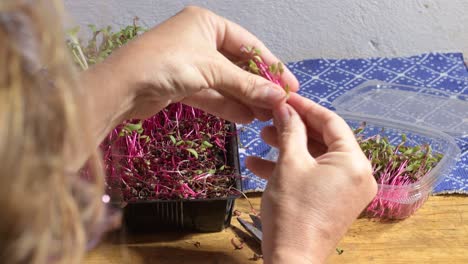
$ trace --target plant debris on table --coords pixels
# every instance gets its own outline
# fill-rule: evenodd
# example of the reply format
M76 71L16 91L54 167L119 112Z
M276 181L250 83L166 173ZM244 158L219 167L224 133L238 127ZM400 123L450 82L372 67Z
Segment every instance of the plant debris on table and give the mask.
M344 253L344 250L340 248L336 248L336 251L338 255L340 255Z
M235 250L239 250L243 249L244 245L244 243L243 239L236 237L235 237L231 239L231 244L233 245Z
M254 253L252 258L248 259L252 261L257 261L261 259L263 259L263 255L255 253Z

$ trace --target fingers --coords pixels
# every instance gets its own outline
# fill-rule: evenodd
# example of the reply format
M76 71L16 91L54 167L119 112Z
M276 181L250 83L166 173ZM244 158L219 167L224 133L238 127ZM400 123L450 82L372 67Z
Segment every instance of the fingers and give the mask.
M247 157L245 161L246 165L247 168L256 175L264 179L269 179L276 165L276 163L271 161L265 160L258 157L250 156L248 157Z
M261 121L267 121L272 118L272 114L271 110L255 107L248 106L236 100L235 98L227 97L219 93L215 90L209 89L205 89L189 97L184 98L181 102L188 105L201 109L209 113L235 123L247 124L251 122L256 118Z
M255 75L239 68L221 55L219 57L215 62L212 62L210 67L200 67L203 72L202 73L208 81L210 87L215 87L216 90L222 94L235 98L239 101L248 105L260 108L271 109L275 106L285 101L287 96L283 88L270 82L261 76Z
M308 145L308 149L311 156L312 154L312 157L316 158L326 153L327 153L327 147L321 143L317 142L318 141L311 140L309 139Z
M277 147L278 145L278 135L276 127L272 126L265 126L262 130L260 135L265 142L270 145ZM308 137L308 141L312 141L325 146L322 139L316 135L316 132L307 130Z
M254 118L254 114L250 108L239 102L235 100L226 97L211 89L205 89L191 96L186 98L181 101L183 103L203 110L209 113L227 120L238 123L246 124L252 122Z
M309 152L312 157L316 158L326 153L327 152L327 148L322 142L318 141L309 135L308 140L307 146ZM273 126L267 126L262 129L261 134L262 139L269 145L278 148L279 143L278 142L278 136L276 128Z
M278 142L278 134L276 128L273 126L267 126L262 129L260 134L261 138L265 141L265 143L276 148L278 148L279 143Z
M259 120L264 122L272 119L272 111L267 109L255 107L250 107L250 108L254 114L255 118L256 118Z
M290 106L286 104L281 104L273 109L274 123L278 130L278 147L280 151L280 160L284 157L292 158L293 157L303 157L310 156L307 147L307 135L306 128L298 113Z
M220 26L218 35L217 39L218 44L217 46L218 50L223 50L230 54L236 55L240 58L246 55L241 52L242 45L254 47L261 51L261 56L266 63L271 64L279 62L280 60L274 56L270 50L259 40L255 36L245 29L235 23L230 21L223 18L219 18L224 22L224 27ZM291 91L297 91L299 88L299 83L295 76L284 66L285 70L281 77L283 82L289 85Z
M317 104L312 101L292 92L288 101L288 102L299 114L304 120L307 126L322 136L323 140L329 151L349 151L360 150L359 146L356 141L353 133L345 121L335 113Z

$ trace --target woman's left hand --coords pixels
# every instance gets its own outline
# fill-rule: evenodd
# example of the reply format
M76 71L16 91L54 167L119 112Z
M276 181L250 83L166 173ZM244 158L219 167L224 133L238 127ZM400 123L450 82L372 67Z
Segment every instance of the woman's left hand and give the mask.
M201 109L228 120L240 123L249 123L255 118L266 120L271 118L271 109L286 98L286 93L281 87L261 77L243 70L233 63L247 58L241 51L242 45L253 46L261 50L262 57L268 64L280 61L256 37L238 25L202 8L188 7L173 17L149 31L116 52L103 63L90 72L112 72L112 78L124 93L122 100L126 109L124 118L146 118L158 112L170 103L181 102ZM297 91L299 84L295 77L286 69L281 80L290 86L291 91ZM108 89L107 93L111 94L117 91ZM103 82L109 87L116 87Z

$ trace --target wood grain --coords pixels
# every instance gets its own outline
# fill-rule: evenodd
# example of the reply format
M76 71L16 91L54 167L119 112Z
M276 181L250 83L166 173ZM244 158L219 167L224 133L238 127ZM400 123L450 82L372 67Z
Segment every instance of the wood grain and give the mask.
M468 196L431 196L424 206L411 217L403 221L388 223L377 222L364 219L358 219L338 246L345 251L339 256L336 252L330 256L329 263L456 263L468 263ZM109 235L101 245L89 253L84 262L89 264L118 263L148 264L153 263L261 263L263 262L250 260L255 253L260 253L260 246L238 225L237 221L233 221L233 227L219 233L203 234L191 234L169 233L138 235L127 235L117 232ZM245 240L244 248L236 251L230 240L238 235ZM235 208L243 212L249 212L249 207L246 199L239 199ZM250 198L255 208L259 208L260 200L259 195ZM195 243L200 242L199 248Z

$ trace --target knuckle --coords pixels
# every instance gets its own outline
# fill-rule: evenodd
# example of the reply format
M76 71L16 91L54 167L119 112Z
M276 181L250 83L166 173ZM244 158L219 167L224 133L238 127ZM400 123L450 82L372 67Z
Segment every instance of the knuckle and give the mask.
M372 171L372 168L370 163L365 157L361 157L361 158L352 160L351 173L352 178L353 182L356 186L368 185L369 182L375 182Z
M223 76L220 71L220 65L214 59L210 59L212 60L208 60L205 64L205 67L197 67L200 69L200 73L204 79L206 83L206 87L213 88L217 86L217 84L224 83Z
M199 7L194 5L190 5L186 6L183 10L185 12L199 12L200 9L203 9Z
M290 170L299 173L303 173L307 174L307 172L314 163L315 165L315 161L307 154L302 155L302 152L299 156L297 150L289 145L290 146L285 146L281 148L282 150L282 154L280 154L279 161L281 165Z
M331 111L324 111L324 117L323 119L325 123L328 123L340 118L338 115Z
M245 80L241 86L241 95L245 97L245 98L249 98L253 99L255 96L255 88L257 85L257 80L256 76L252 75L253 74L248 74Z
M370 199L373 199L377 194L378 190L378 186L376 180L372 177L370 182L369 193Z
M198 6L192 5L187 5L183 10L183 12L190 13L198 15L210 15L211 13L212 12L204 8Z

